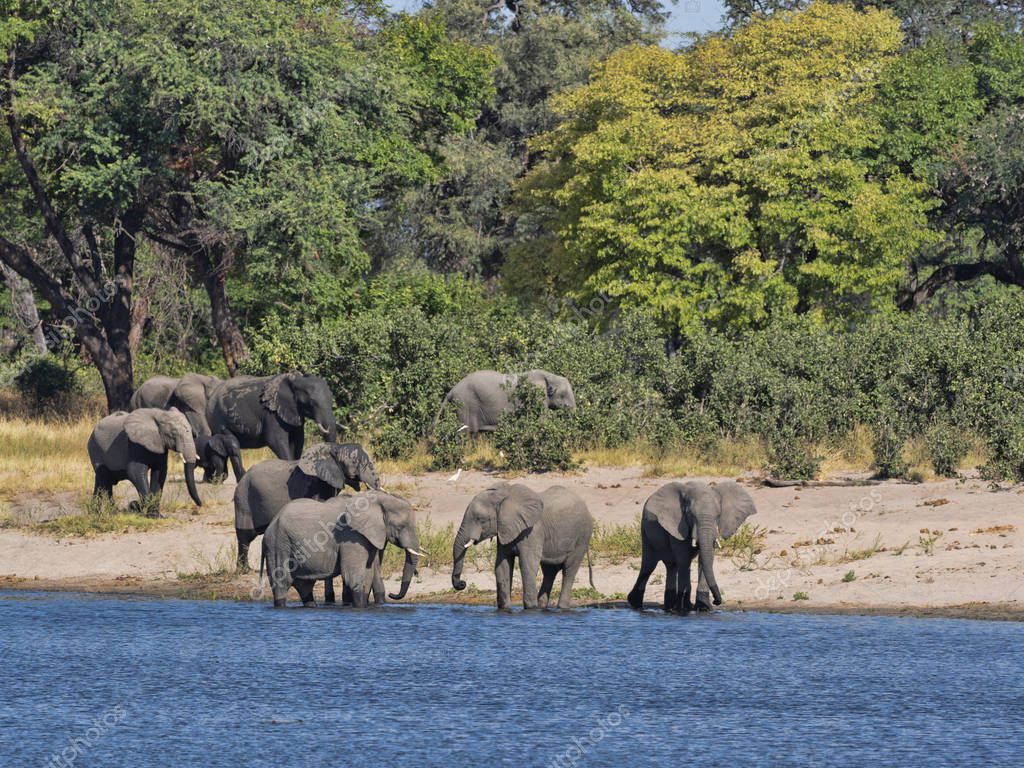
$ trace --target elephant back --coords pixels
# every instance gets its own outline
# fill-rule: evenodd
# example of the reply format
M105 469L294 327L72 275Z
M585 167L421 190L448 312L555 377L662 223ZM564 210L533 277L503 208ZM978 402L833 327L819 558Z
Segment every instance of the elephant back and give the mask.
M278 459L267 459L253 466L240 480L235 491L234 500L236 529L258 531L264 530L293 498L289 492L289 480L296 468L297 462Z

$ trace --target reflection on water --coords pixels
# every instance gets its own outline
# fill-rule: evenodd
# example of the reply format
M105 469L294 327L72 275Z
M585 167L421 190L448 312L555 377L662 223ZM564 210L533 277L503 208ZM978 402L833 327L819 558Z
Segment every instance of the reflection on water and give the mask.
M489 607L395 606L363 611L339 608L275 611L261 604L148 600L57 594L0 593L0 764L7 766L239 766L449 765L568 766L666 765L690 761L699 766L862 765L1011 765L1023 755L1024 667L1020 651L1024 628L1016 623L728 613L682 618L620 610L499 614Z

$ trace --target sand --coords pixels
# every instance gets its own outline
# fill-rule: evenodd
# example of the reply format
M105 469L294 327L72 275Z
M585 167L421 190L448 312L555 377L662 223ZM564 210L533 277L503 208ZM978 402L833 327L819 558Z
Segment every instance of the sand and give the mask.
M759 512L749 522L768 532L758 553L743 557L716 557L716 573L726 601L721 609L932 615L1024 619L1024 488L994 490L978 477L916 484L891 481L875 485L846 487L769 488L746 480ZM222 486L200 486L206 505L198 511L185 504L184 488L172 483L167 492L170 519L157 530L65 539L31 533L22 528L0 530L0 588L53 589L251 599L257 576L228 574L234 538L230 500L233 480ZM557 482L579 492L600 524L629 524L635 520L646 498L668 478L645 478L641 467L593 468L578 473L534 475L517 479L540 491ZM469 498L499 478L486 472L464 471L454 481L448 473L384 477L387 488L413 501L421 520L428 517L435 525L458 524ZM489 600L495 584L490 569L466 571L465 580L485 594L453 593L447 570L434 571L425 563L408 599L438 601ZM615 602L633 587L639 559L594 563L595 588ZM22 499L13 505L16 512L41 519L61 512L54 504ZM663 570L659 568L647 589L648 602L661 601ZM258 543L250 552L253 567L258 565ZM129 499L133 491L123 484L118 494ZM585 568L575 586L587 586ZM65 499L56 504L66 512L72 502Z

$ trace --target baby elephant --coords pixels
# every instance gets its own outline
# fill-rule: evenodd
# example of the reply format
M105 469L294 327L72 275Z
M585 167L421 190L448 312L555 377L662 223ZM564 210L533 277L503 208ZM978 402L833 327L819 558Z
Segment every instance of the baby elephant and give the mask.
M194 438L198 456L198 466L204 469L203 483L221 483L227 478L227 463L229 459L236 482L241 480L244 474L241 456L241 447L236 437L229 433L221 433L213 436L199 434Z
M589 544L593 529L593 519L583 500L564 487L556 485L539 494L521 484L501 483L476 495L468 506L454 541L452 583L457 591L467 586L461 577L466 551L473 544L497 536L498 540L495 568L498 609L509 608L515 558L520 558L524 608L547 607L556 574L562 572L562 582L558 605L563 610L571 607L573 582L585 555L589 555ZM536 583L538 567L543 572L543 580L539 590ZM589 580L593 588L592 567Z
M130 480L139 494L139 502L132 502L133 509L151 498L159 498L167 475L168 451L173 450L179 453L184 461L184 473L188 491L196 506L202 505L195 483L194 472L197 460L197 454L189 421L176 409L143 408L129 413L121 411L113 413L100 420L88 440L87 449L95 474L94 494L110 496L114 485L121 480Z
M365 607L380 554L389 542L406 552L400 592L388 596L397 601L405 597L420 558L415 512L408 502L380 491L369 492L336 497L324 502L302 499L288 503L268 526L263 537L260 577L266 565L276 608L285 608L288 589L294 585L305 607L314 607L313 586L316 580L341 576L355 607Z
M633 608L642 609L646 583L659 562L664 562L666 567L664 610L684 613L696 608L703 611L711 610L711 604L720 605L723 599L714 574L714 548L717 537L729 539L747 518L756 513L755 505L747 492L734 481L726 481L711 485L704 482L669 482L651 495L645 503L641 520L642 560L636 583L627 598ZM695 606L691 601L691 562L699 556L699 578Z

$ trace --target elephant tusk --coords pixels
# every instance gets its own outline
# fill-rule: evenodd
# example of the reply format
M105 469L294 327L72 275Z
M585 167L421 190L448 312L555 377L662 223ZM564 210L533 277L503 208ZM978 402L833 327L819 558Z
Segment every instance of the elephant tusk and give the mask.
M322 425L318 422L317 421L317 426L319 430L320 430L322 434L328 434L330 430Z
M470 540L465 544L464 549L467 549L475 544L474 540Z
M457 431L457 433L462 431L468 429L468 425L463 424Z
M427 557L427 553L418 551L413 548L409 547L407 551L412 554L421 557Z

